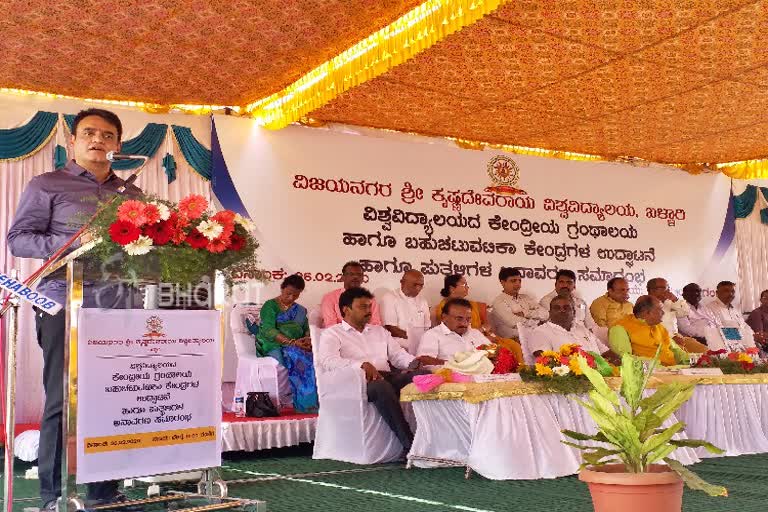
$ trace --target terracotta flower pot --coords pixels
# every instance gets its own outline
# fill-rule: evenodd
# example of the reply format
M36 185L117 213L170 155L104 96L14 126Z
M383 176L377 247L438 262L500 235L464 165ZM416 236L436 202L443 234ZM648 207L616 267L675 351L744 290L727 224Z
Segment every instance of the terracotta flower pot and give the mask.
M681 512L682 506L683 483L680 477L666 465L652 465L647 473L626 473L623 463L583 469L578 478L588 484L592 498L595 512L651 512Z

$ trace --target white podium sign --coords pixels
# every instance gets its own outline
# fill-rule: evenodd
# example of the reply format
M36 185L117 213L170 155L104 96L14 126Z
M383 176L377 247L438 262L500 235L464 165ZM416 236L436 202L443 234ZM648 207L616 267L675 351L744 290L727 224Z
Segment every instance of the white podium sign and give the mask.
M221 339L220 312L211 311L114 310L80 309L78 330L77 465L76 477L78 484L221 466Z

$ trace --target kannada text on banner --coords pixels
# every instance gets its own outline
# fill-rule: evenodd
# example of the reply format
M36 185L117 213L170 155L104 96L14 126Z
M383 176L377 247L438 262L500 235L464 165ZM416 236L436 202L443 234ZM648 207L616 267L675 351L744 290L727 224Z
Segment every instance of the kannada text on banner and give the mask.
M80 313L78 349L78 453L77 482L87 482L148 475L220 465L220 440L218 435L221 419L220 384L220 317L218 311L110 310L82 309Z
M689 282L698 280L706 290L719 280L736 277L732 261L715 255L728 203L728 181L718 176L690 176L680 171L601 163L563 161L351 135L294 127L276 132L239 129L244 120L217 120L217 130L232 178L238 190L265 192L240 194L259 229L266 276L277 282L288 274L299 272L307 282L308 305L339 284L341 264L354 259L362 263L369 287L395 287L401 273L412 268L425 273L427 301L435 305L444 275L465 274L472 288L469 298L490 302L500 291L496 275L503 265L521 268L528 292L539 297L551 291L557 269L568 268L576 272L580 294L590 300L604 293L607 280L617 276L628 279L632 296L644 295L647 279L663 275L677 291Z

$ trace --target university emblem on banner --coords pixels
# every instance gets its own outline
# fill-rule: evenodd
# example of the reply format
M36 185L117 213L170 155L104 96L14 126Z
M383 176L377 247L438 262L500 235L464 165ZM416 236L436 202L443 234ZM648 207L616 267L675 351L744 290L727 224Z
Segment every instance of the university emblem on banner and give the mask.
M509 157L502 155L497 155L490 160L487 166L487 172L493 184L485 188L485 191L501 195L527 195L527 192L517 187L520 177L520 171L516 163Z
M144 335L144 337L165 337L163 330L163 321L158 315L154 315L147 318L146 323L147 332Z

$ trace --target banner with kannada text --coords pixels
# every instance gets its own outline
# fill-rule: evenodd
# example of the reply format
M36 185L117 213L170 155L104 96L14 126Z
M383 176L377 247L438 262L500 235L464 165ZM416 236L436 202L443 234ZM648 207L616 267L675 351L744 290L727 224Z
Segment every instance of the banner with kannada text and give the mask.
M524 274L524 290L538 298L552 290L555 273L562 267L577 272L579 293L589 302L605 292L607 280L619 275L629 280L633 299L645 292L646 281L654 277L667 277L674 292L693 281L704 287L704 300L714 296L714 285L721 280L736 278L732 227L725 221L729 202L729 180L716 174L692 176L679 170L606 163L569 161L488 151L463 150L429 138L374 137L294 126L277 131L264 130L245 118L215 117L218 137L232 182L259 231L261 259L273 283L258 291L257 303L276 295L280 278L299 271L308 283L300 302L312 308L326 292L339 286L340 270L346 260L360 260L367 273L367 286L377 293L397 286L401 272L412 267L425 273L425 296L431 305L437 304L444 275L456 273L466 274L472 299L490 303L501 290L496 276L502 266L520 267Z
M221 367L220 312L213 311L118 310L82 309L79 316L77 424L77 483L145 476L221 466Z

